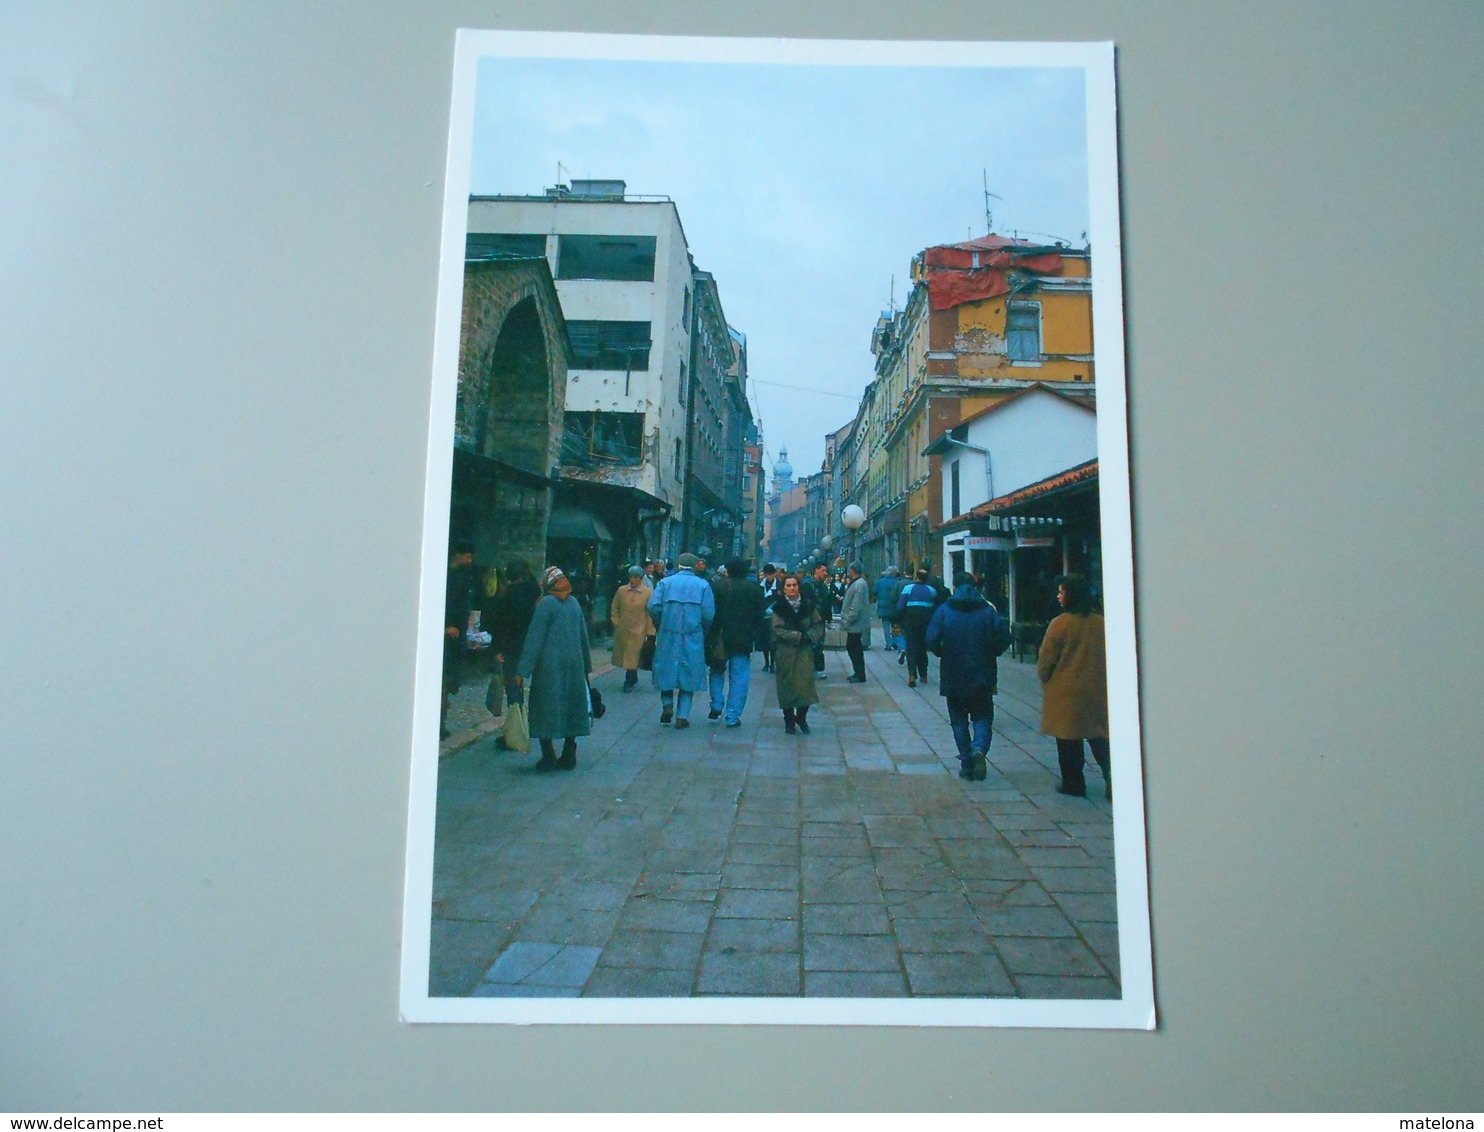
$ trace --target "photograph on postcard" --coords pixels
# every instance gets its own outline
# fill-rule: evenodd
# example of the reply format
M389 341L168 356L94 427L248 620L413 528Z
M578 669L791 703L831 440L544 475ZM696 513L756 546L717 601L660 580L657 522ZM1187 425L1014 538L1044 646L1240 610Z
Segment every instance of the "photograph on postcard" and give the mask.
M900 44L461 33L455 85L433 395L403 972L403 1016L414 1021L647 1021L1152 1026L1153 1012L1138 725L1111 44Z

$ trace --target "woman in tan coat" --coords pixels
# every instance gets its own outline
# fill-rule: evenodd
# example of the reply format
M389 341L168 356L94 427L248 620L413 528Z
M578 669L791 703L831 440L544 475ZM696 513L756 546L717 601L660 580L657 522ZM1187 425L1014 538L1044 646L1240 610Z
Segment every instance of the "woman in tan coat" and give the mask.
M1111 790L1104 617L1094 611L1087 583L1080 575L1067 575L1060 579L1057 597L1064 612L1049 623L1038 656L1038 674L1043 687L1042 732L1055 737L1062 781L1056 788L1059 793L1085 798L1083 739L1087 742L1105 778L1105 796L1111 799Z
M646 607L654 592L645 582L645 572L639 565L630 566L628 584L619 588L613 597L610 608L610 619L613 628L612 665L625 671L624 693L632 692L637 683L640 655L646 639L656 634L656 629Z

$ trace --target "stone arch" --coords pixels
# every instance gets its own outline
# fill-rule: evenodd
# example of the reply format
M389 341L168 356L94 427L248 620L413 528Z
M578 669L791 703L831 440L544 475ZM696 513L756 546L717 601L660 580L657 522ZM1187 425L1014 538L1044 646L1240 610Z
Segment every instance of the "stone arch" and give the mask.
M539 474L545 474L550 464L549 438L553 429L551 388L552 376L541 318L534 295L519 300L507 313L486 363L486 401L476 421L475 451Z
M455 448L510 464L538 476L547 477L555 462L561 431L569 357L561 310L544 261L471 261L466 264L464 304L455 429Z

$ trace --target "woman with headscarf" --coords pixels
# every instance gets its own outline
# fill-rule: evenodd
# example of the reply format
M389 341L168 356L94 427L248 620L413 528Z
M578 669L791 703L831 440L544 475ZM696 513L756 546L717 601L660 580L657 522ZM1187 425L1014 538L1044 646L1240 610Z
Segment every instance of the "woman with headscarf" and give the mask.
M530 685L527 701L527 720L530 737L540 740L542 755L535 770L572 770L576 764L577 737L590 734L590 703L588 677L592 667L585 615L573 593L571 582L560 568L552 565L542 574L541 586L544 596L537 602L517 669L517 683ZM555 756L554 739L564 739L561 758Z
M647 638L656 636L656 629L646 607L654 591L645 583L646 574L642 567L635 565L628 569L628 584L619 587L613 597L610 606L610 620L613 628L612 649L612 664L626 673L622 691L631 693L637 683L641 654Z
M1071 573L1058 580L1057 601L1064 611L1049 623L1038 654L1038 674L1043 687L1042 732L1055 737L1062 782L1055 788L1061 794L1086 797L1083 743L1085 739L1105 778L1105 796L1111 800L1108 710L1104 618L1094 611L1086 578Z
M802 592L798 575L788 574L782 583L780 596L771 605L771 631L774 647L774 661L777 697L784 716L786 733L794 734L796 730L809 735L808 708L819 701L814 666L814 648L824 637L823 621L811 598Z

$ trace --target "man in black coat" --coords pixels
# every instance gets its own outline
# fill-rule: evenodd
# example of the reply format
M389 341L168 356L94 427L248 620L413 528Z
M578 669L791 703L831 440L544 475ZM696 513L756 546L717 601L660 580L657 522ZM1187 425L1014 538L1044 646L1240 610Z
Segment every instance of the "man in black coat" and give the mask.
M536 604L541 598L540 587L533 577L530 568L524 561L516 560L507 565L503 584L498 596L490 630L494 639L495 660L502 663L506 701L518 705L523 702L523 692L517 679L516 672ZM497 737L496 745L503 745L503 737Z
M833 619L833 593L831 588L828 567L821 562L815 566L812 577L801 582L801 591L804 596L809 598L828 629ZM824 648L822 641L813 646L815 672L816 678L826 678Z
M725 726L732 728L740 726L740 717L745 707L750 683L750 657L764 617L765 601L762 587L748 575L749 563L744 559L732 559L725 564L725 576L712 578L716 612L711 631L719 635L720 651L725 655L722 664L709 664L710 719L714 721L725 716Z

